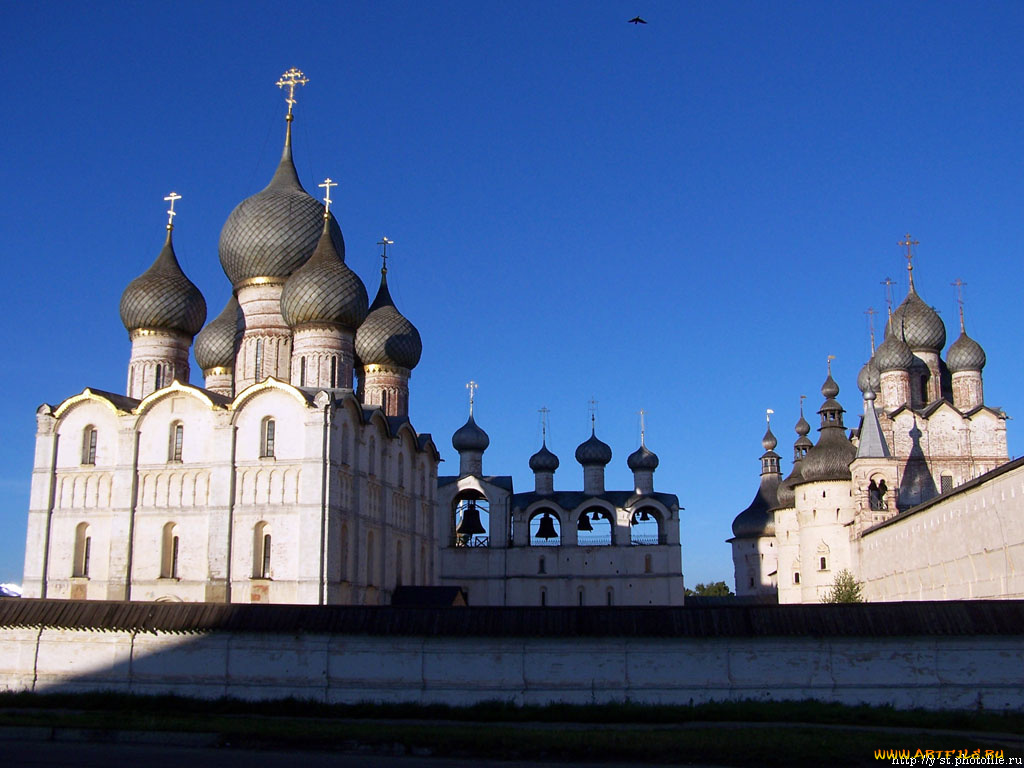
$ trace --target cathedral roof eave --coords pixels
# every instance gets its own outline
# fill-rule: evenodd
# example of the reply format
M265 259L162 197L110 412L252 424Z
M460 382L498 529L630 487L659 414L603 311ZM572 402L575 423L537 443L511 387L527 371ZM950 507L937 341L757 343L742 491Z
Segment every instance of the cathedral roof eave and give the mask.
M228 408L232 402L231 398L217 394L205 389L197 387L187 383L183 383L175 379L168 385L156 390L141 400L135 409L135 413L142 416L157 403L168 396L184 394L194 397L199 400L211 410Z
M249 399L264 392L276 390L288 394L304 407L312 407L314 403L314 395L290 384L273 377L269 377L263 381L251 385L236 395L229 407L231 411L237 411L242 408Z
M115 415L125 415L131 413L139 405L140 401L126 396L87 387L80 393L67 398L52 409L52 416L59 419L69 410L80 403L92 401L100 403L111 410Z

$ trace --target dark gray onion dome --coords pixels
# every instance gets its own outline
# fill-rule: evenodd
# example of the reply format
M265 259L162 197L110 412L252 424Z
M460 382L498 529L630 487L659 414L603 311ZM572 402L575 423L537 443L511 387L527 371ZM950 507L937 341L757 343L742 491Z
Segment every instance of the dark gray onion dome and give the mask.
M805 437L810 433L811 427L805 418L801 409L800 417L794 428L796 433L801 437Z
M776 508L782 509L795 507L795 486L802 481L800 470L801 459L794 463L793 467L789 476L780 483L777 490L777 504Z
M777 445L777 440L769 426L762 440L762 444L766 452L772 452Z
M906 371L912 367L915 361L915 357L910 347L895 334L889 334L878 348L874 357L880 373L897 370Z
M830 371L820 390L822 395L827 399L835 398L839 392L839 387L833 378Z
M880 371L873 355L869 360L862 368L858 375L857 384L861 392L865 393L869 391L876 392L880 391Z
M656 470L660 462L658 456L644 445L642 445L627 457L627 465L630 470L634 472L639 471L652 471Z
M385 269L382 274L380 287L366 318L356 333L355 350L364 365L374 364L395 366L411 370L418 364L422 351L421 337L414 325L396 309L388 288Z
M320 239L312 256L288 278L282 291L281 308L283 319L293 329L304 324L328 324L341 326L355 330L366 319L368 310L368 296L364 285L359 277L346 265L334 245L329 226L334 216L324 217Z
M454 433L452 439L453 448L460 453L468 451L481 452L485 451L489 445L489 436L475 422L471 413L467 422Z
M534 472L555 472L560 464L558 457L546 447L546 440L540 449L529 458L529 468Z
M606 465L611 461L612 453L610 446L597 438L595 433L592 429L592 436L578 446L575 452L575 458L578 463L584 466Z
M951 373L966 371L981 371L986 363L986 355L979 343L967 336L966 332L962 331L960 335L952 344L947 354L947 366Z
M908 295L893 313L889 326L891 332L900 338L913 350L927 350L939 353L946 344L946 332L945 327L937 312L926 304L918 295L912 284Z
M732 524L733 535L738 538L757 538L765 536L774 536L775 532L773 509L779 507L778 493L780 482L778 475L764 475L758 491L750 505L735 518Z
M289 124L285 147L278 167L271 181L264 190L242 201L230 214L221 232L219 250L222 267L236 289L245 281L255 278L286 278L307 261L313 253L320 239L324 216L324 206L305 192L299 181L292 159ZM345 253L343 237L337 222L332 220L330 227L332 243L343 261Z
M830 480L851 480L850 465L856 455L856 449L846 435L842 416L844 410L834 396L827 396L819 411L821 418L820 436L817 444L808 451L801 464L802 483ZM832 391L830 375L822 391Z
M203 328L195 338L194 347L195 359L203 371L215 368L233 368L235 363L236 347L236 338L240 324L244 322L240 308L233 294L220 314Z
M171 230L168 229L166 241L158 257L144 273L130 282L123 292L120 303L120 314L123 324L129 332L141 329L175 331L193 337L203 327L207 310L205 301L200 291L185 275L180 267L173 248Z

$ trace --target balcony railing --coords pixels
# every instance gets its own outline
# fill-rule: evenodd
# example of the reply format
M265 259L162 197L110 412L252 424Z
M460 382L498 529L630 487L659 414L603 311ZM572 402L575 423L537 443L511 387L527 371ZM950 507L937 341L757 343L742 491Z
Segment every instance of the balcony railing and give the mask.
M489 537L486 535L461 535L457 534L452 538L451 546L458 548L468 548L485 547L489 546Z

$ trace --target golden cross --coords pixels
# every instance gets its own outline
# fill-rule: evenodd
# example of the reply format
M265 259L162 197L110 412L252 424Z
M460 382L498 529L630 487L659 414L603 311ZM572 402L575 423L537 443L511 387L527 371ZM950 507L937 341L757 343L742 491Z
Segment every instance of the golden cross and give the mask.
M296 101L294 98L294 93L296 85L306 85L309 81L299 69L293 67L283 74L276 84L279 88L288 88L288 96L286 99L288 106L288 113L286 118L289 122L293 120L292 109Z
M547 423L549 410L546 406L544 406L537 410L541 416L542 436L542 442L546 442Z
M165 201L169 201L170 205L169 210L167 211L169 218L168 217L167 229L169 230L173 229L173 217L178 214L174 211L174 201L180 200L181 196L175 192L172 191L169 195L163 198Z
M904 240L899 242L898 244L905 247L907 251L905 257L908 262L908 270L910 287L913 288L913 267L912 260L913 258L912 247L919 245L919 242L911 239L911 235L907 233Z
M473 379L465 385L468 391L469 389L469 405L470 415L472 418L473 412L475 392L479 386Z
M326 219L329 215L329 207L331 203L330 192L331 187L335 187L339 185L328 177L324 182L318 185L321 188L325 188L325 212L324 216Z
M641 408L638 413L640 417L640 432L641 446L645 446L645 409Z
M873 319L874 315L878 313L871 307L870 307L863 313L868 316L868 321L870 338L871 348L871 354L874 355L875 349L875 341Z
M961 331L963 333L965 329L964 322L963 299L963 287L967 284L958 277L951 285L956 288L957 300L958 305Z
M394 241L390 240L386 236L382 236L382 239L376 243L382 246L382 255L383 265L382 270L386 273L387 269L386 265L387 261L387 247L394 244Z

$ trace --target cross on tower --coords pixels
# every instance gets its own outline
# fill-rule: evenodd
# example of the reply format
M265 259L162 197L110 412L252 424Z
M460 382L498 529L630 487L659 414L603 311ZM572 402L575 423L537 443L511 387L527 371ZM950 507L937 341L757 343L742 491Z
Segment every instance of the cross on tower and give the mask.
M280 88L288 87L288 95L286 99L288 106L288 112L286 118L290 123L293 120L292 109L296 101L294 98L294 93L296 85L306 85L309 81L299 69L293 67L286 72L281 77L275 84Z
M960 326L962 334L965 329L964 323L963 298L963 287L967 284L958 277L951 285L956 288L957 302L959 310Z
M592 432L596 431L595 430L596 424L596 420L597 402L593 395L588 404L588 408L592 425Z
M541 417L542 437L542 443L546 443L546 437L548 422L548 417L549 409L545 406L537 410Z
M888 316L891 321L892 309L893 301L892 286L894 285L894 281L889 277L887 277L880 283L886 286L886 299Z
M170 205L168 212L167 210L168 216L167 230L173 229L173 217L178 214L174 211L174 201L180 200L181 196L175 192L172 191L169 195L163 198L165 201L169 201Z
M828 374L830 377L832 373L831 370L831 362L835 359L835 355L828 355L827 358L827 366Z
M914 246L919 245L919 242L911 239L911 235L907 233L904 240L900 241L899 245L906 247L906 252L905 257L908 263L907 266L908 271L910 288L913 289L913 263L912 265L913 254L912 250Z
M800 400L800 409L801 415L802 417L803 413L804 402L808 396L802 394L799 396Z
M381 255L383 262L382 272L386 273L387 269L386 265L387 261L387 249L388 245L393 245L395 241L389 240L386 236L382 236L382 239L376 243L382 246L382 253Z
M469 412L471 417L473 416L474 400L476 390L479 386L473 379L465 385L468 391L469 389Z
M640 418L640 438L641 446L645 446L645 409L641 408L638 413Z
M874 355L875 349L875 342L873 318L877 311L872 308L874 307L869 307L864 313L868 318L869 333L870 337L871 350L871 354Z
M318 185L321 188L325 188L325 212L324 217L329 218L329 207L331 203L330 194L331 188L338 186L338 182L334 182L328 176L324 182Z

